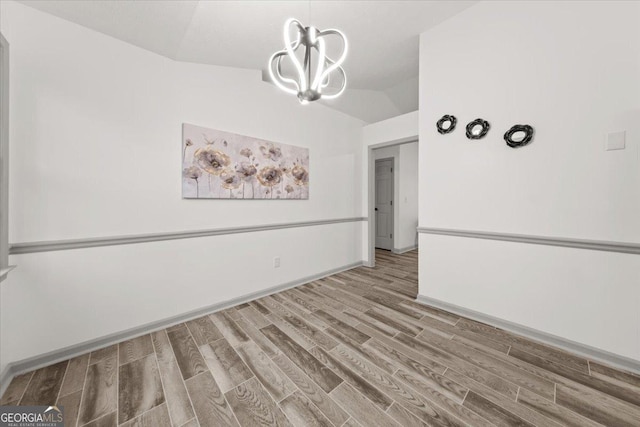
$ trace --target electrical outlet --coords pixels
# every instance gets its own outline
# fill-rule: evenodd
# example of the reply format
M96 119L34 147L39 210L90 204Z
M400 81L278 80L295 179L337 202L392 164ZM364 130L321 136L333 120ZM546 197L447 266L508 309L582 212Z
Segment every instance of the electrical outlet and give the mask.
M280 257L275 257L273 261L273 264L274 268L279 268L280 266Z

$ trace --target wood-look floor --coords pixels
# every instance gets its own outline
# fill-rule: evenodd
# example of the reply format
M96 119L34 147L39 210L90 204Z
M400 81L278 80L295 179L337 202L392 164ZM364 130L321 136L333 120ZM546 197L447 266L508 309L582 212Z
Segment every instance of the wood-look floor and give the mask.
M1 399L0 404L64 405L68 426L114 426L185 427L277 425L290 426L532 426L640 426L640 376L618 370L521 337L414 301L417 290L417 250L399 256L378 250L376 269L361 267L115 345L16 377Z

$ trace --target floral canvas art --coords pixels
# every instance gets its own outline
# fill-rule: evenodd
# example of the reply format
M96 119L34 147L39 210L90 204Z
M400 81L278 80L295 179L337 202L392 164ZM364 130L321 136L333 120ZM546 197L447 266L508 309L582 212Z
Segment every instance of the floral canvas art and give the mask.
M182 186L183 198L218 199L309 199L309 150L305 148L282 144L222 131L210 129L189 124L183 124L182 154L183 158Z

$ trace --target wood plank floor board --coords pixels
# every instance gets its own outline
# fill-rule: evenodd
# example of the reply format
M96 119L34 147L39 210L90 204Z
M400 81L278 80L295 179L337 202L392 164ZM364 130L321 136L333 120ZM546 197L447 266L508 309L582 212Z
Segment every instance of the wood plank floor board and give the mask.
M273 313L266 317L272 321L273 325L282 331L289 337L297 344L306 350L315 347L317 344L305 335L300 332L292 325Z
M512 349L509 354L511 356L543 369L550 371L593 389L598 390L604 393L618 398L618 399L626 401L640 407L640 393L630 387L621 386L577 371L555 362L546 360L542 358L517 349Z
M254 326L245 320L243 319L236 322L241 329L251 340L251 341L259 346L261 350L271 358L275 356L280 353L276 346L269 340Z
M461 318L457 326L477 332L495 340L501 340L507 344L520 349L539 356L551 361L562 364L569 368L575 369L584 373L588 373L588 365L586 359L562 350L536 342L498 328L465 318Z
M279 404L284 413L294 426L324 427L332 427L334 426L310 400L300 391L295 391L283 400Z
M452 325L456 324L460 318L460 317L454 314L432 307L424 305L414 301L403 301L399 303L401 306L405 306L415 310L433 318Z
M393 403L392 399L341 361L321 348L315 347L310 351L320 362L329 367L332 371L336 373L360 393L384 411Z
M357 354L387 373L393 374L398 369L395 365L385 358L378 355L378 354L367 347L361 345L355 341L345 336L331 328L328 328L326 332L337 340L345 347L357 353Z
M119 425L121 427L172 427L171 419L166 404L162 404L127 422Z
M260 301L256 300L249 302L249 305L253 307L259 312L263 315L267 315L270 314L270 310L263 305Z
M367 335L339 319L333 316L326 311L322 310L318 310L313 314L319 317L331 325L335 329L344 335L362 344L371 338Z
M377 336L365 344L364 346L377 350L380 355L386 358L392 363L396 365L396 369L405 364L406 366L415 364L421 366L426 367L433 371L442 374L448 367L440 363L420 352L395 340L382 336ZM360 325L359 327L368 332L366 327Z
M322 307L328 307L339 312L343 311L347 308L344 304L318 293L313 290L309 289L299 288L300 292L304 293L306 298L316 305Z
M592 376L617 383L621 382L635 388L640 394L640 374L635 374L610 367L600 363L590 361L590 371Z
M117 358L115 353L111 358L103 359L96 363L89 366L82 395L79 415L78 424L82 425L112 413L116 414L118 398L117 377Z
M328 393L343 381L343 380L322 363L317 360L314 356L294 341L286 334L274 325L270 325L261 330L282 352L302 370L326 392Z
M175 359L175 355L168 337L166 330L162 330L151 333L152 342L157 358L158 362L169 362Z
M220 389L224 393L252 377L253 374L240 357L234 348L224 338L202 346L201 345L200 350L206 363Z
M117 412L113 411L89 423L82 425L82 427L117 427Z
M189 331L186 326L182 325L168 332L168 337L174 352L176 359L184 380L186 380L207 370L205 362Z
M156 359L154 354L152 354L125 364L119 367L118 388L118 423L122 424L139 416L155 407L164 403L165 399L164 393Z
M277 403L297 390L294 384L284 375L273 361L254 343L248 342L237 348L237 350L241 358L270 394Z
M429 346L435 347L492 373L518 385L529 389L549 399L553 399L554 391L554 384L550 381L531 373L516 366L504 362L491 355L486 354L450 340L446 340L439 336L429 333L425 331L415 340L406 335L402 334L404 336L398 338L405 343L409 340L419 341Z
M202 316L202 317L186 322L187 327L191 333L197 345L200 346L217 340L223 337L221 333L211 320L210 316Z
M314 315L317 311L321 310L330 315L334 318L348 325L353 327L357 326L360 322L353 318L344 314L349 308L342 311L333 310L332 308L328 307L323 307L311 314ZM331 324L325 321L329 327Z
M372 305L364 302L358 299L353 297L347 293L343 291L336 286L330 285L321 288L317 291L326 297L339 301L340 301L346 306L355 310L364 312L365 311L372 308Z
M328 419L336 426L341 425L346 422L349 416L328 394L289 359L285 355L281 354L272 359L276 364L298 388L324 415Z
M77 391L58 398L56 405L60 407L61 405L64 409L64 421L65 425L75 427L77 423L80 406L80 402L82 394L82 389ZM88 362L88 356L87 359Z
M0 405L9 405L10 402L15 402L19 401L22 397L34 373L35 372L29 372L24 374L18 375L14 377L0 400Z
M339 347L334 352L341 360L365 379L385 393L395 401L403 406L426 423L438 423L442 420L451 420L455 423L459 421L453 417L453 413L444 413L448 411L433 404L431 400L425 399L421 393L424 390L417 390L401 380L382 372L347 350ZM468 390L441 377L435 381L439 390L458 402L461 403ZM468 419L472 424L477 426L488 425L485 420L457 406L450 404L448 409L457 409L456 415L463 419Z
M159 359L158 364L160 375L162 382L167 405L170 416L176 426L180 426L196 416L188 395L180 369L175 359Z
M508 397L498 392L489 386L480 383L472 379L468 376L460 373L452 369L448 369L443 376L450 378L459 384L469 388L470 390L524 420L537 426L552 427L557 427L561 425L549 418L531 409L524 405L517 403L516 396L512 397Z
M387 414L348 384L344 383L334 389L330 394L331 397L340 403L343 408L354 418L359 420L362 425L368 427L387 427L400 425Z
M420 392L428 401L434 403L431 407L437 416L433 419L437 421L443 420L443 425L453 424L457 424L477 426L489 426L492 424L476 412L465 407L460 399L452 399L450 393L442 393L448 389L460 387L457 383L454 387L451 383L447 384L446 380L425 381L423 377L418 377L400 368L393 376L407 385Z
M20 405L36 405L40 404L47 405L53 405L57 400L62 384L65 372L70 361L64 361L36 370L34 373L20 401Z
M89 361L89 354L85 354L69 360L69 364L67 368L62 386L59 393L60 396L64 396L79 391L83 388Z
M583 388L577 389L558 384L556 394L556 403L606 426L628 426L628 427L640 425L640 408L604 394L595 390L591 390Z
M210 315L210 318L221 333L231 346L235 347L245 342L249 341L249 338L242 330L228 313L218 312ZM242 316L238 313L238 320L242 319Z
M483 351L491 353L496 351L505 354L509 351L510 346L501 342L490 339L469 330L457 327L448 323L429 316L425 316L419 321L424 325L430 327L432 331L435 329L446 333L453 336L457 340L467 345Z
M278 317L282 320L290 324L296 331L298 333L305 336L314 345L318 345L327 350L330 350L338 344L333 339L329 337L321 330L317 328L310 323L286 309L286 307L272 300L272 305L268 306L272 309L272 315L268 318ZM313 316L309 316L310 318L314 318Z
M379 311L374 309L367 310L364 314L376 320L393 328L399 332L403 332L409 335L414 336L418 335L424 328L416 326L407 322L403 322L402 320L394 319L387 316Z
M469 408L490 421L495 425L499 427L535 427L534 425L526 421L495 404L472 391L470 391L464 402L464 406Z
M224 395L219 388L211 373L208 371L197 375L185 381L185 383L200 425L202 427L235 426L239 425Z
M327 323L316 317L311 315L313 313L302 308L298 305L294 303L288 298L283 298L283 300L281 303L284 307L292 313L303 319L314 326L318 329L322 330L329 326Z
M360 324L362 324L383 334L389 337L395 336L399 331L388 325L362 313L348 310L343 312L345 315L351 317Z
M154 352L151 336L148 334L146 335L140 336L123 342L118 345L119 363L122 365L141 358Z
M200 425L197 420L197 419L194 418L183 424L179 427L200 427Z
M271 322L266 318L259 312L250 306L240 310L240 313L243 318L254 324L255 327L259 329L263 327L268 326Z
M94 351L90 353L90 358L89 365L94 364L103 360L116 356L118 352L118 344L114 344L104 348Z
M412 413L396 402L394 402L389 408L386 412L390 416L397 422L404 427L423 427L428 425L417 417Z
M305 295L298 290L294 288L287 291L286 290L287 294L293 302L299 305L310 312L320 309L308 300Z
M540 396L535 393L523 388L521 388L518 394L517 402L522 404L534 410L564 426L579 427L597 427L602 425L582 416Z
M232 307L88 353L14 378L0 400L0 405L27 403L64 405L69 427L117 427L119 413L126 421L118 427L200 427L238 425L238 415L244 424L276 424L366 427L371 425L436 426L533 425L537 427L580 426L640 426L640 375L622 371L548 345L415 301L418 275L418 251L412 251L399 255L377 250L375 268L359 267ZM232 399L237 415L225 395Z
M238 320L242 317L241 316L237 308L238 307L229 307L231 308L224 309L219 311L218 313L231 319L232 320Z
M292 426L291 422L287 418L279 407L256 378L252 378L236 387L225 394L226 398L241 426Z

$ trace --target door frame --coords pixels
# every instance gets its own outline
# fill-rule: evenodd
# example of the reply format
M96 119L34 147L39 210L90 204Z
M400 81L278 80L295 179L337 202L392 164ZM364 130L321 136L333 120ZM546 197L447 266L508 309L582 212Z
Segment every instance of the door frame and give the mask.
M366 200L365 204L368 218L367 225L367 245L365 255L368 255L362 264L367 267L375 267L375 175L375 156L372 150L391 146L419 142L418 135L408 137L384 142L367 145L364 148L364 156L366 168L366 180L367 188L364 193Z
M392 253L395 246L395 238L396 234L395 229L395 213L396 205L394 204L397 196L395 189L395 174L399 172L397 168L398 168L398 160L395 156L393 157L387 157L378 159L374 159L374 198L373 202L374 206L374 214L373 218L374 226L374 232L375 230L375 226L377 223L377 217L375 214L375 207L376 203L375 196L375 181L375 167L378 162L391 161L392 166L391 175L392 206L391 211L391 249ZM373 247L374 245L374 253L376 248L376 239L374 235Z

